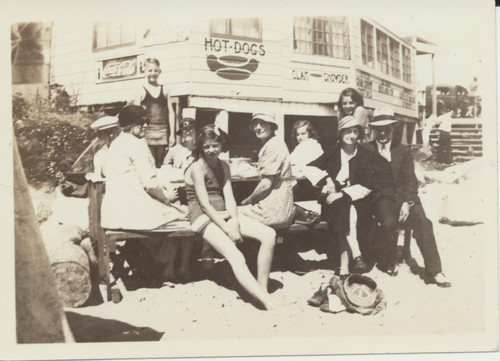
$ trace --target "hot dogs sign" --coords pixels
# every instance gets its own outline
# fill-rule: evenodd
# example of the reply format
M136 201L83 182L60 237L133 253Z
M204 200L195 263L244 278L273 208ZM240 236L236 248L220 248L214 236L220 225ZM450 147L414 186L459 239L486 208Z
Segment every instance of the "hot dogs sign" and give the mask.
M225 79L238 81L248 79L258 68L260 63L259 58L266 54L265 49L263 44L240 40L224 39L206 36L204 46L207 53L206 60L208 68L218 76Z

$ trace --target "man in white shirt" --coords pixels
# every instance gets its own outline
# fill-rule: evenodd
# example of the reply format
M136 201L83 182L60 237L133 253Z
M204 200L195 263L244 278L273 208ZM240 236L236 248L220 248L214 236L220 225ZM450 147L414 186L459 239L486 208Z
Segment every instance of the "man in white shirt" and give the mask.
M441 115L435 120L439 124L438 128L439 132L439 146L437 156L437 162L449 164L453 162L451 144L451 138L452 120L451 116L452 112L444 109Z
M102 145L102 146L94 155L93 161L94 169L94 173L95 177L100 178L104 176L102 173L102 166L103 160L108 150L111 143L117 136L119 132L118 121L118 117L114 116L103 116L90 125L90 128L97 132L97 136Z

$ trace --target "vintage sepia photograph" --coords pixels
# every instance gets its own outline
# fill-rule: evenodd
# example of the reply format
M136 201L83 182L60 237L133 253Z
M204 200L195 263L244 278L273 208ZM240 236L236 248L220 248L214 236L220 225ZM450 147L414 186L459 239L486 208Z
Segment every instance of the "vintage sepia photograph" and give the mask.
M498 189L495 5L493 1L275 1L168 1L2 2L3 99L2 149L4 156L2 229L7 247L0 260L6 293L2 296L2 359L113 359L346 355L467 353L482 352L490 356L499 352Z

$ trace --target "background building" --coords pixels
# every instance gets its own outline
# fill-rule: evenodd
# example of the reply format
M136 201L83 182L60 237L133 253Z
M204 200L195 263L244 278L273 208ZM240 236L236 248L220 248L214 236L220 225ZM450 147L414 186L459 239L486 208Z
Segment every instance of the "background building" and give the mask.
M160 60L163 73L159 81L169 86L178 120L184 114L194 115L199 125L215 121L230 134L232 141L231 156L255 157L259 144L248 128L252 112L273 112L282 125L277 132L288 140L292 125L298 119L309 119L317 126L323 141L336 139L337 125L337 111L335 105L342 90L347 87L356 88L364 97L366 107L370 109L385 105L391 105L402 122L396 135L405 143L410 140L418 115L415 69L416 50L411 44L370 19L348 16L328 17L236 18L207 19L186 26L127 22L110 22L86 23L58 22L53 24L50 66L51 83L63 84L69 93L77 97L77 105L81 107L101 107L109 112L115 112L127 102L132 100L143 79L142 61L149 56Z

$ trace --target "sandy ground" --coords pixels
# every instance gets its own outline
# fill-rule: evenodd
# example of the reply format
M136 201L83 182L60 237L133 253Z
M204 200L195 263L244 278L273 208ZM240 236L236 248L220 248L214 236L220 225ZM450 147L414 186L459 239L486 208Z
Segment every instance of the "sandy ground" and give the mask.
M142 288L132 291L124 290L123 299L120 303L107 302L97 305L65 310L76 340L82 342L168 340L197 340L246 339L302 337L311 338L329 336L384 335L459 334L480 332L483 328L485 315L484 296L485 279L483 261L485 227L482 223L473 226L457 227L438 223L443 211L443 195L450 191L461 194L471 187L471 181L455 185L434 182L420 189L420 194L428 216L433 222L444 271L453 284L452 288L441 288L429 283L424 275L422 258L414 239L411 248L414 260L400 264L399 275L393 278L374 268L368 273L384 292L388 308L375 316L365 316L345 312L334 314L322 312L317 308L308 305L307 301L323 282L328 282L333 273L330 262L326 260L324 239L303 234L285 240L284 244L277 246L270 284L273 297L283 305L278 311L266 312L255 307L237 285L227 262L220 260L209 273L204 273L194 264L195 280L187 283L170 283L157 288ZM255 248L251 244L244 249L252 269L255 257ZM475 209L475 215L481 212L481 199L475 199L463 209ZM86 202L78 199L78 211L72 212L82 215L86 213ZM35 202L44 197L43 192L33 193Z

